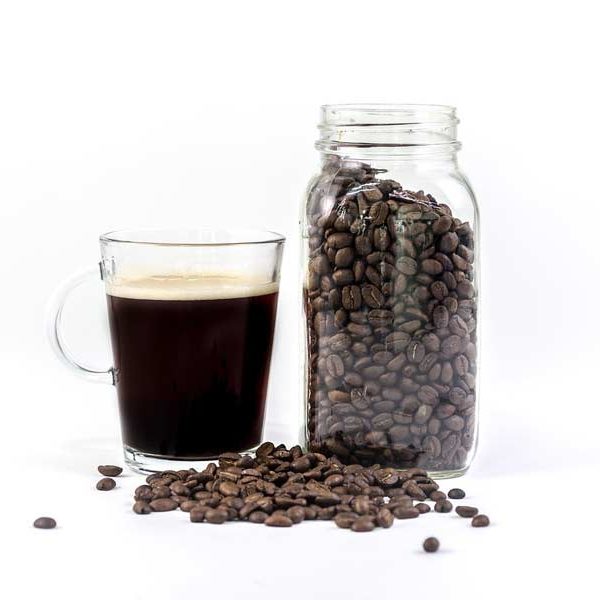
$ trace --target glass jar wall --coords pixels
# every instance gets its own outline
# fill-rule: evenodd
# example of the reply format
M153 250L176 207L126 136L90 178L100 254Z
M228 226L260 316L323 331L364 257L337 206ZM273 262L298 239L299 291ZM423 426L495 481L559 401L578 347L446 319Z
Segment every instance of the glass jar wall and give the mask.
M412 105L338 105L323 107L317 148L321 154L321 169L309 184L302 223L303 248L303 300L306 334L305 396L306 400L306 445L314 451L337 456L346 463L377 464L401 468L420 466L439 478L464 474L472 460L477 440L477 402L478 210L471 188L457 165L456 115L453 107Z

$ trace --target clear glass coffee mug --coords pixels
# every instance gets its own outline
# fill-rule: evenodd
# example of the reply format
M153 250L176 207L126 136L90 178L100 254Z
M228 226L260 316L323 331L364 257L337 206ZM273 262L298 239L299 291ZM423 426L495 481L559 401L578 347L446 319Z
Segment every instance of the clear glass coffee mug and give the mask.
M249 452L261 443L282 256L285 238L277 233L247 230L142 230L113 232L100 236L101 259L99 266L75 276L57 291L48 316L48 333L54 352L68 368L91 381L114 384L117 390L126 465L139 472L152 472L166 469L189 468L190 462L212 459L224 451ZM73 289L99 276L104 280L114 363L110 368L98 369L85 366L68 350L62 330L63 307Z

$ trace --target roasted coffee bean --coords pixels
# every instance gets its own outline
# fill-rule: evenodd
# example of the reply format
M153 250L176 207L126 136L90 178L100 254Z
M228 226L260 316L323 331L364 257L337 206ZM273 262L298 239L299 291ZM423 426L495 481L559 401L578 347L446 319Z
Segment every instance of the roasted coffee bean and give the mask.
M431 509L430 506L422 502L415 504L414 508L415 508L420 512L418 513L424 514L430 512Z
M274 447L273 443L269 442L264 442L257 448L256 452L256 456L260 458L263 458L269 455L274 451Z
M375 524L373 518L365 515L366 516L360 516L353 521L350 527L351 530L355 532L370 532L375 528Z
M377 525L383 528L388 528L393 525L394 517L393 513L387 508L383 507L378 511L376 515L376 519Z
M461 499L465 498L465 493L462 489L458 488L454 488L448 491L448 498L453 499Z
M240 492L239 486L234 483L230 481L223 481L219 486L219 493L225 496L238 496Z
M115 477L120 475L123 471L122 467L111 465L101 465L97 467L99 473L107 477Z
M304 508L300 506L292 506L286 511L286 515L289 517L293 524L298 524L304 520L305 516Z
M351 528L352 524L358 517L357 513L349 512L341 512L334 517L334 521L337 526L341 528L347 529Z
M285 514L274 513L267 518L264 522L266 525L274 527L292 527L293 523L292 519Z
M393 510L394 517L398 519L406 519L417 518L421 514L419 510L415 508L408 508L398 507Z
M489 519L486 515L482 514L479 514L473 518L471 523L473 527L487 527L490 523Z
M255 523L260 524L265 523L265 522L269 516L268 513L259 510L252 512L248 517L248 521L252 523Z
M222 524L228 520L228 514L227 510L219 508L211 508L206 511L204 518L205 522L212 524Z
M33 526L40 529L52 529L56 527L56 522L53 518L49 517L39 517L34 521Z
M194 500L186 500L179 504L179 509L184 512L189 512L193 509L199 506L199 502Z
M147 501L141 500L137 500L133 506L133 510L135 513L140 515L149 514L152 512L152 509Z
M189 512L190 522L196 523L199 522L204 522L205 516L210 508L206 506L199 505L192 508Z
M442 513L446 513L451 512L453 506L451 502L447 500L440 500L435 503L434 508L435 512Z
M478 514L478 509L475 507L460 505L462 506L457 506L455 510L458 515L464 518L472 518Z
M440 545L438 539L434 537L429 537L424 540L423 544L423 548L425 552L429 553L433 553L438 551Z
M170 498L161 498L153 500L149 503L150 508L155 512L162 512L174 510L178 507L178 503L174 500Z
M112 479L108 477L106 477L99 480L96 485L96 489L102 491L109 491L115 488L116 484L116 482Z
M147 502L151 501L154 497L154 492L152 488L148 485L142 485L137 487L134 493L135 500L141 500Z
M447 497L445 493L439 490L435 490L429 494L429 499L435 502L446 500Z

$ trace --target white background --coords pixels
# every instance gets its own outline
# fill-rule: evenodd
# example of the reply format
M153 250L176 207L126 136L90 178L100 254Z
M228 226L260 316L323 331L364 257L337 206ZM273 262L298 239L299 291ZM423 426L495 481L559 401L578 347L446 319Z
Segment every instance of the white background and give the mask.
M3 597L10 598L182 598L451 598L556 597L594 594L598 526L599 408L600 267L598 33L591 2L308 2L12 1L0 4L0 317L2 505ZM475 530L456 517L433 515L357 537L326 522L283 530L247 525L191 526L183 513L138 517L130 512L130 496L140 477L129 474L110 495L94 491L94 465L121 461L114 390L75 379L52 358L44 338L44 308L53 287L73 271L98 261L97 234L124 227L231 224L270 228L288 235L277 340L270 390L269 431L291 440L297 427L299 374L297 219L303 189L318 160L313 146L320 103L354 101L450 103L459 107L461 160L479 198L482 213L483 287L482 425L480 451L471 472L459 483L494 522L488 530ZM79 338L95 358L103 358L100 287L90 292L89 323L79 311ZM444 551L426 556L418 549L429 533L439 536ZM33 530L31 521L44 513L60 522L55 531Z

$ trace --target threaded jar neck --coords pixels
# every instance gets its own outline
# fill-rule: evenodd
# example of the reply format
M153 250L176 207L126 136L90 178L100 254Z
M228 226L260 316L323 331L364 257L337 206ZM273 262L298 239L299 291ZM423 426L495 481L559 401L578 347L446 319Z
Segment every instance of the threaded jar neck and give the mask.
M458 121L455 107L440 105L403 104L339 104L321 106L320 135L316 145L317 149L324 153L352 156L358 158L396 159L404 157L412 159L419 157L452 156L461 147L456 138Z

